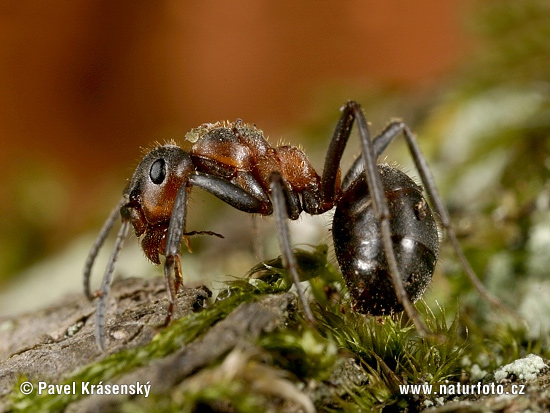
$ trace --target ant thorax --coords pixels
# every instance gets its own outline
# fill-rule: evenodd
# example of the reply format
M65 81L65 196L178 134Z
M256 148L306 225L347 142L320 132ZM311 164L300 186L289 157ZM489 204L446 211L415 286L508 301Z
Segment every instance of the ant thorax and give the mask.
M218 176L229 180L244 189L257 192L259 188L251 188L251 183L259 184L265 195L269 192L270 178L273 171L278 171L291 190L299 193L306 189L314 188L319 185L320 178L310 163L306 155L301 149L288 145L273 147L264 136L263 131L254 125L238 120L234 122L226 121L204 124L186 134L186 140L194 143L189 152L198 171Z

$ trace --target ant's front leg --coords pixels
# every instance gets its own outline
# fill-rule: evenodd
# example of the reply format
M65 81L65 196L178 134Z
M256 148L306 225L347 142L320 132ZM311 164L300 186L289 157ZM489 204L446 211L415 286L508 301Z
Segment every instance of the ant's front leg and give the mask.
M174 204L166 238L165 254L166 258L164 268L165 283L169 298L169 305L165 321L166 326L170 322L174 309L177 292L183 281L181 266L180 246L183 239L185 229L187 210L187 203L188 187L184 184L179 189Z
M122 225L117 235L114 248L109 259L102 281L99 293L98 292L99 298L96 311L96 341L99 348L103 351L105 350L105 331L104 327L105 323L105 315L107 303L107 300L111 285L116 262L124 241L128 233L130 226L130 221L124 219Z
M83 278L84 292L89 301L99 295L99 292L92 293L90 287L90 278L93 265L96 258L101 247L105 241L116 221L120 216L120 209L127 201L124 196L113 209L101 229L99 234L90 251L86 260L83 273Z
M176 196L166 238L164 274L166 286L169 296L169 305L166 318L166 325L170 322L174 310L177 292L183 281L181 261L180 248L185 232L188 192L191 187L200 187L225 202L241 211L266 215L272 212L271 203L260 199L238 186L230 182L215 176L202 173L196 173L189 176L189 182L181 186Z
M174 311L176 298L179 288L183 283L183 279L181 267L181 255L178 253L174 255L167 255L164 267L165 284L169 297L169 304L165 320L164 325L168 325L170 322Z

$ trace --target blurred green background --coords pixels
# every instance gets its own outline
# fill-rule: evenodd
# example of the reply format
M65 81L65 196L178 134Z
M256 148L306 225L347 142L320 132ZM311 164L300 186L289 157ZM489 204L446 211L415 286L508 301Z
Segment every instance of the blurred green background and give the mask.
M275 144L281 141L302 145L320 173L325 152L342 104L350 98L361 102L375 132L393 117L403 118L416 133L433 170L471 263L493 292L524 312L549 315L550 308L530 308L537 303L550 304L550 218L549 213L550 135L550 4L542 0L391 2L362 1L242 2L57 2L53 3L7 2L0 5L0 130L3 179L0 188L0 316L50 302L63 291L80 291L82 267L89 247L147 146L173 138L182 143L186 131L204 122L239 118L258 125ZM196 191L191 202L189 229L220 231L227 239L193 238L194 255L184 254L185 278L199 283L207 274L240 276L258 260L250 218ZM472 307L480 306L478 295L462 293L471 290L452 254L444 247L431 295L454 306L459 292ZM135 239L129 239L117 273L125 275L158 275L140 252ZM301 219L294 243L329 241L328 216L315 220ZM268 258L278 254L271 220L261 220L258 232ZM404 145L399 141L387 151L387 161L397 161L416 176ZM345 159L349 162L359 149L354 140ZM94 277L96 285L102 271L100 260ZM538 333L550 330L541 320Z

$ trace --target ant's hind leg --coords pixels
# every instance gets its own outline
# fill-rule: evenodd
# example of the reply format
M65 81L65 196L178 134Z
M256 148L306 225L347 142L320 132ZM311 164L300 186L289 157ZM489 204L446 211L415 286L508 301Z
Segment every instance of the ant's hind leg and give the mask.
M402 127L403 123L398 121L392 121L375 137L373 138L372 143L374 150L375 159L378 159L395 137L402 133L403 129ZM355 159L342 181L342 191L344 192L348 189L349 185L355 181L365 170L365 162L362 154Z
M403 284L394 251L391 235L389 211L377 165L377 159L379 155L391 141L396 134L394 130L388 131L382 139L371 140L367 124L359 104L350 100L343 108L341 116L336 127L327 152L321 183L324 203L334 202L335 192L335 184L340 166L341 159L349 138L354 121L358 126L362 149L362 154L354 163L350 170L343 179L341 189L344 192L352 181L360 175L365 174L374 209L380 222L382 242L393 284L397 296L409 317L414 323L420 333L425 336L429 335L427 330L409 299Z
M440 221L450 240L453 248L467 276L480 295L487 301L498 308L503 309L517 316L515 312L507 307L496 297L487 290L475 273L464 254L461 246L452 227L449 214L436 187L434 178L427 162L418 145L414 135L405 123L398 120L394 120L388 124L381 133L376 136L372 142L375 157L379 157L394 138L402 134L405 138L410 153L435 212L439 215ZM364 162L364 155L355 161L344 179L343 189L347 182L352 182L353 178L358 174Z
M366 120L359 105L354 102L349 102L347 106L354 116L359 132L362 150L362 157L364 161L364 171L374 210L378 218L380 225L381 240L388 265L391 278L396 294L406 313L416 326L419 333L423 336L427 336L431 335L408 297L402 280L393 245L390 223L390 212L380 176L376 160L377 156L373 142L371 139Z
M437 190L434 179L427 162L420 149L413 134L407 126L401 122L394 122L396 130L402 131L405 137L410 152L417 169L419 173L423 184L433 206L438 215L456 254L467 276L480 295L487 301L496 307L504 310L516 317L520 317L517 313L502 303L497 297L493 295L487 290L474 271L465 255L454 231L451 225L450 216Z
M309 325L315 325L315 320L309 304L306 299L300 281L296 259L294 255L290 241L290 236L288 226L288 220L290 216L296 219L300 212L299 204L295 201L281 176L278 172L271 173L271 189L273 208L276 223L278 239L284 268L289 271L296 287L299 298L303 306L306 319Z

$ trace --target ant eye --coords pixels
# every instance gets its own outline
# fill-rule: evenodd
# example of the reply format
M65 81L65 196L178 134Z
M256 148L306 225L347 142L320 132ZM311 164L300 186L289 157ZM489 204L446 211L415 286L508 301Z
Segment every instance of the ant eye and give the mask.
M161 184L164 180L166 176L166 164L164 159L160 158L161 159L158 159L152 164L149 175L153 183L158 184L156 185Z

